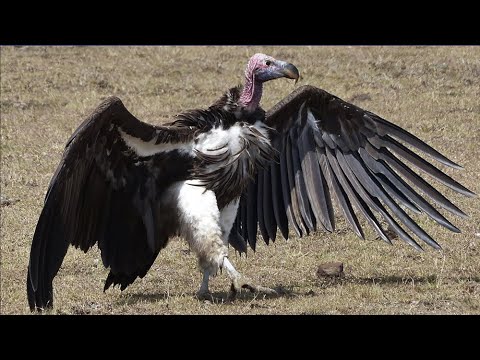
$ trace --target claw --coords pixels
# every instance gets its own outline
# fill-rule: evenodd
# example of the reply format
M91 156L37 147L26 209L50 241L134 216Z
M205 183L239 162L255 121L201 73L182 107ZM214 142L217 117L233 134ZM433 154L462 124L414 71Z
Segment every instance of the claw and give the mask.
M231 300L235 299L236 295L242 291L242 289L247 289L251 291L249 292L256 293L261 293L267 295L277 295L278 293L273 289L254 284L248 279L242 276L240 276L233 279L231 286L229 298Z

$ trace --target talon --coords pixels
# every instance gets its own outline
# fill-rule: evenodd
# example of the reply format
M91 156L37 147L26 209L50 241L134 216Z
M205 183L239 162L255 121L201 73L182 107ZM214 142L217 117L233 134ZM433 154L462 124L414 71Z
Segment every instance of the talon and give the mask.
M255 291L256 287L250 286L252 285L245 284L241 286L243 287L241 288L244 288L250 290L250 292L254 293L256 290Z
M257 286L255 292L263 293L267 295L278 295L278 292L276 290L269 288L261 286Z
M252 284L252 282L242 276L238 278L233 279L231 286L231 291L230 298L233 299L236 297L237 293L240 293L242 289L247 289L251 291L249 292L256 293L262 293L268 295L278 294L274 289Z
M242 275L237 271L235 269L226 256L223 263L232 282L231 284L230 293L228 298L231 300L235 299L236 295L242 291L242 289L248 289L253 293L274 294L278 294L275 290L261 286L253 284L251 280L247 278Z

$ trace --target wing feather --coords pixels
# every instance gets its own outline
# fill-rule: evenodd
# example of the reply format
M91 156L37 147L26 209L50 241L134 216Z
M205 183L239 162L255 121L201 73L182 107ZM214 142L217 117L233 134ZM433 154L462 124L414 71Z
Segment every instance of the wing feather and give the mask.
M297 189L298 203L301 216L305 225L306 233L308 234L316 229L316 226L310 205L306 188L303 172L301 165L301 159L299 155L298 134L298 128L294 128L290 133L291 142L292 146L291 150L293 170L294 176L295 188Z
M307 234L308 231L302 216L300 210L298 195L299 189L295 185L295 172L293 160L292 141L291 137L287 136L285 140L285 151L286 167L289 185L289 189L290 195L291 205L294 218L300 229L300 234Z
M333 215L333 210L325 180L319 165L316 153L316 148L311 128L305 127L300 137L298 144L300 158L302 159L301 166L303 172L307 195L317 222L321 224L328 231L333 231L332 219Z
M53 280L59 269L70 244L86 252L96 243L100 247L103 264L111 269L104 286L106 290L111 284L120 284L122 290L138 277L143 277L151 266L161 248L166 245L168 229L158 205L162 192L170 183L186 178L192 167L192 160L190 155L178 150L193 139L194 133L191 128L178 126L153 126L139 121L127 110L119 99L112 97L103 102L77 129L68 141L61 161L50 183L32 242L27 279L27 290L29 305L32 310L53 306ZM144 157L137 151L144 145L154 153ZM130 148L121 133L128 134L136 145Z
M274 204L272 198L273 198L272 191L273 193L272 184L272 178L271 169L268 169L263 172L264 179L263 184L263 200L262 198L263 207L264 223L266 231L270 239L274 242L276 239L277 225L273 208Z
M247 207L247 217L246 221L247 229L247 239L250 246L254 251L256 247L257 224L258 220L257 213L257 204L256 206L257 198L257 183L253 182L250 182L247 188L246 197L247 195L246 209Z
M287 211L285 205L284 198L282 190L282 180L280 168L280 163L273 163L270 170L271 174L271 181L272 197L271 195L273 209L274 213L275 221L282 234L285 239L288 239L288 224Z
M290 224L293 226L295 233L300 237L302 236L302 232L293 211L292 200L290 189L294 186L289 177L288 173L287 162L286 139L282 137L281 145L280 149L282 149L280 156L280 169L282 192L283 198L286 209L286 214Z
M267 232L265 224L266 213L265 213L263 208L264 192L264 169L259 169L257 176L257 197L256 202L258 218L258 223L260 231L264 239L268 244L270 240L270 236Z
M334 155L332 149L328 148L324 148L326 154L320 154L325 159L321 160L328 166L330 166L330 174L332 174L332 182L337 199L346 218L355 232L359 237L364 238L364 233L352 208L350 200L354 199L354 195L343 172L340 167L337 159ZM350 194L350 197L346 194Z
M465 217L465 213L444 196L437 188L414 171L411 167L427 174L434 180L463 195L471 197L476 195L418 154L419 151L444 165L457 169L461 167L409 132L377 115L362 109L320 89L310 86L302 86L267 112L265 124L273 129L270 134L272 144L279 152L279 163L266 168L257 179L272 179L271 193L262 181L262 206L255 207L258 217L263 219L263 228L269 211L273 208L274 218L284 237L288 238L288 225L299 237L309 234L319 222L326 231L334 231L335 226L332 202L333 198L355 233L363 239L364 234L356 213L361 214L385 242L392 243L377 216L378 214L400 238L418 250L422 249L414 237L437 249L441 247L409 214L418 215L424 213L437 223L454 232L461 232L426 199L431 200L454 215ZM270 221L267 233L273 233ZM264 238L267 242L272 235L267 234ZM243 210L248 214L252 207Z

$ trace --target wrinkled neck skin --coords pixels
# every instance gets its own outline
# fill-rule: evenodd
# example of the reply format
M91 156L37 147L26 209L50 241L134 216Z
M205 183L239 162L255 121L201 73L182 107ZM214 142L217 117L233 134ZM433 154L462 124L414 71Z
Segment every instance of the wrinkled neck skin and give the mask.
M239 101L241 105L245 107L246 110L250 112L254 112L259 106L262 95L263 87L263 83L259 81L255 80L254 76L250 76L245 78L245 84L241 93Z

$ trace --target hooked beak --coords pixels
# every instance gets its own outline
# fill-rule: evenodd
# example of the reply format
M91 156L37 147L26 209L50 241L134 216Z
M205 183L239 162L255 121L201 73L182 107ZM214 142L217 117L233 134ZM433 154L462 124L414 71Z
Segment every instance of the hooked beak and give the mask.
M297 83L300 75L298 69L293 65L289 63L281 61L278 61L278 64L281 69L281 72L286 78L295 80L295 84Z

